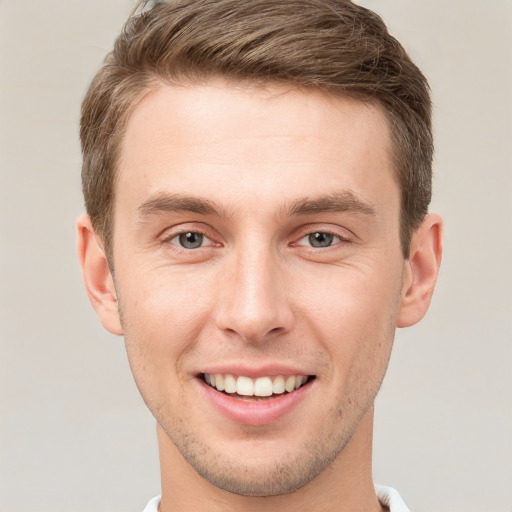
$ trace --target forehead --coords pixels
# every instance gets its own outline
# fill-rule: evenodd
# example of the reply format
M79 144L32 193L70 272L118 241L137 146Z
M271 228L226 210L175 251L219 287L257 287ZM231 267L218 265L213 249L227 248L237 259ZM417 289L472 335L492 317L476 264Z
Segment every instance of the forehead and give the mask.
M168 190L174 193L195 193L228 202L271 200L277 190L283 199L294 199L296 195L330 193L334 189L346 189L370 200L378 198L379 191L395 183L391 162L388 124L380 108L370 103L277 85L249 86L217 80L206 83L177 86L165 85L147 95L135 109L128 121L121 151L116 196L120 193L142 197Z

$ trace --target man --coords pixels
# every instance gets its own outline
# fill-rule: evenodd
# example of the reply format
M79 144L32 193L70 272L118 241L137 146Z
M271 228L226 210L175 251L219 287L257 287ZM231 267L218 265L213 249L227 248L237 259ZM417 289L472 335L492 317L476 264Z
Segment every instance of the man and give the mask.
M144 6L129 20L110 55L90 86L82 110L83 185L87 214L78 220L79 254L88 295L105 329L124 337L131 367L139 390L157 422L163 494L149 503L145 511L247 510L346 511L408 510L395 490L373 486L371 470L373 403L388 364L395 329L419 322L429 306L441 259L441 219L427 212L431 191L432 144L429 95L426 80L376 15L345 0L170 0Z

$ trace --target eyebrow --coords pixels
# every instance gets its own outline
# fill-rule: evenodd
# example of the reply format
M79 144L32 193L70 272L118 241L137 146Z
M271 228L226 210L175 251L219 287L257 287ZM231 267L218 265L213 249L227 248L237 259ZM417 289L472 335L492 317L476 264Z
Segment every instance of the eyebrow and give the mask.
M315 198L301 198L290 202L284 205L281 210L281 216L303 216L321 213L336 212L360 213L369 216L376 216L375 207L366 202L349 190ZM138 211L142 218L166 212L172 213L185 212L222 217L227 217L226 213L213 202L207 199L183 194L169 194L162 192L151 197L138 207Z
M373 217L377 214L374 206L360 198L356 194L351 191L342 191L344 192L334 193L329 195L316 198L302 198L294 201L284 207L282 213L285 216L302 216L321 213L334 212L341 212L358 213Z
M222 212L218 209L214 203L206 199L180 194L176 194L158 193L142 203L137 209L142 218L161 213L170 212L168 213L185 212L195 213L205 215L221 216Z

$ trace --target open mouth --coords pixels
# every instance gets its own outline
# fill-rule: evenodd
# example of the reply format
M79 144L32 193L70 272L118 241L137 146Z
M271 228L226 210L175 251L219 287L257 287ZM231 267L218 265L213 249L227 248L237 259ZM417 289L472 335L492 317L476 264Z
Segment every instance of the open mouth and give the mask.
M315 378L313 375L285 375L259 377L254 379L246 376L238 376L230 374L215 374L203 373L199 375L206 384L218 391L231 396L244 399L267 399L276 396L290 393L298 389Z

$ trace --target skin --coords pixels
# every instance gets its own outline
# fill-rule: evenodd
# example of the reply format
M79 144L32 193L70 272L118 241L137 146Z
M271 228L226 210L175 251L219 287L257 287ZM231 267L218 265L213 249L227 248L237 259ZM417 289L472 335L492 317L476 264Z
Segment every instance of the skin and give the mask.
M410 259L404 261L399 240L399 190L391 163L388 124L377 105L276 86L250 87L218 81L177 87L165 85L147 95L130 116L122 148L115 202L113 280L99 239L86 215L78 221L80 259L89 296L105 328L124 337L131 368L143 398L157 420L162 474L161 512L193 510L380 511L371 480L372 405L387 367L396 328L416 324L427 310L437 276L441 254L441 219L429 214L412 239ZM232 421L215 408L204 393L200 372L219 364L242 370L285 365L314 376L297 405L277 420L263 425L245 425ZM202 236L202 245L192 249L180 246L184 232ZM325 247L312 247L311 233L328 233Z

